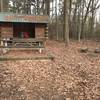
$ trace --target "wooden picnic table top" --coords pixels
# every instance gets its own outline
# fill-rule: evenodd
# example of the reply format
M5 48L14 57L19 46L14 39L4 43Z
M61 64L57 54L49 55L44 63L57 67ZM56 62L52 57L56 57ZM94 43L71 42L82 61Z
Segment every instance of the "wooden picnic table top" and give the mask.
M2 41L6 41L19 42L41 42L45 41L45 38L17 38L7 39L3 39L1 38L0 40Z

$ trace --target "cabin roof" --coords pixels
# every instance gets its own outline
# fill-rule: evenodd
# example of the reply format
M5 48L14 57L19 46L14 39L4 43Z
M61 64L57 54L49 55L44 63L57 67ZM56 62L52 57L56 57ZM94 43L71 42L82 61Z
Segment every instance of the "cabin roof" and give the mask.
M15 22L28 23L49 23L49 17L45 15L40 15L42 16L38 15L32 15L20 14L12 13L8 13L0 12L0 22Z

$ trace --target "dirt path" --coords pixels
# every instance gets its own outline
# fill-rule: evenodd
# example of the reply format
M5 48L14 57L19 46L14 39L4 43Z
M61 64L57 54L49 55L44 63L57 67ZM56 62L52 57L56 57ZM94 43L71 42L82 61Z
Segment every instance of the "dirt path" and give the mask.
M71 42L70 46L65 48L65 47L64 43L62 43L54 41L48 41L47 44L46 48L48 48L53 53L55 57L54 61L16 61L0 62L0 100L65 100L65 98L69 98L72 100L100 100L100 54L94 54L93 51L97 46L100 46L100 43L88 41L85 45L90 48L90 52L87 54L83 54L78 51L80 47L83 47L83 45L74 41L75 42Z

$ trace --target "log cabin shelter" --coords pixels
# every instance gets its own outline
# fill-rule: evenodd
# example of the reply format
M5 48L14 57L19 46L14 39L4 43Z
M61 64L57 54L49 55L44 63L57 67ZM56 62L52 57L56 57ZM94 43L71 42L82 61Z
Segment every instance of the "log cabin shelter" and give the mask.
M47 26L49 22L49 17L44 15L43 16L35 15L28 15L22 14L6 13L2 13L1 11L0 16L0 38L8 38L6 39L15 38L44 38L46 36L47 30L46 31L47 27Z
M0 15L0 46L5 47L14 47L12 46L16 47L20 47L19 46L18 44L22 44L21 48L22 47L24 46L22 45L28 45L28 47L34 47L33 43L34 44L36 44L38 41L38 46L39 48L39 44L43 44L44 40L45 39L46 39L48 31L48 29L49 17L45 15L40 16L38 15L31 15L19 14L9 13L5 13L1 12Z

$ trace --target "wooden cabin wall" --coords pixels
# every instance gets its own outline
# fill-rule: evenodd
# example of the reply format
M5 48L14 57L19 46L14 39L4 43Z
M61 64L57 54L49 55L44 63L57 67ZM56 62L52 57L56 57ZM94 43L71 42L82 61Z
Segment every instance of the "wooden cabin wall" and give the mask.
M12 28L15 27L14 24L11 23L0 23L0 25L1 27L0 28L1 31L0 33L1 33L1 38L13 38L14 33L18 33L19 32L19 30L22 31L20 30L21 27L20 27L20 25L18 25L19 27L16 27L16 28ZM27 28L24 27L23 29L25 31L27 29L27 30L30 30L30 32L32 31L33 34L35 33L35 38L42 38L45 37L45 28L46 28L46 25L45 24L35 24L35 27L34 27L34 25L32 25L31 24L29 25L28 23ZM34 32L34 28L35 28L35 32ZM30 26L32 26L30 27ZM13 33L13 32L15 32ZM29 27L29 28L28 28ZM15 31L16 30L16 31ZM33 30L33 31L32 30ZM17 31L18 31L18 32Z
M13 36L13 27L11 23L1 23L1 38L12 38Z
M45 37L45 25L43 24L36 24L35 27L35 37L37 38L41 38Z

